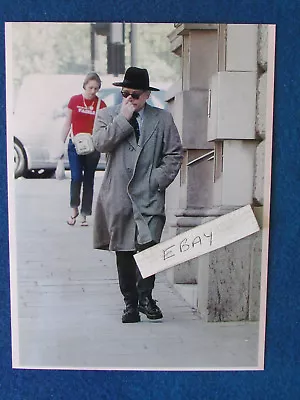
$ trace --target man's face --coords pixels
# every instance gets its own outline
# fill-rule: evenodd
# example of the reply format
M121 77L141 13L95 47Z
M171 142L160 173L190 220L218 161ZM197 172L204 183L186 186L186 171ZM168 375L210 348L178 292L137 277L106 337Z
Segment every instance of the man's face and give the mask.
M138 89L122 88L123 102L126 98L134 107L135 111L140 111L144 106L146 102L150 95L150 91L143 91Z

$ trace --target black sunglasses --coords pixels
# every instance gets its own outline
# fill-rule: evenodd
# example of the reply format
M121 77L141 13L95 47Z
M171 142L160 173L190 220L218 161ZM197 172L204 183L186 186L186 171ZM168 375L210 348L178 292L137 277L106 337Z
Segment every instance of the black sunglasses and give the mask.
M133 92L131 93L127 91L123 91L122 89L121 93L124 98L126 98L130 96L134 99L139 99L139 97L145 92Z

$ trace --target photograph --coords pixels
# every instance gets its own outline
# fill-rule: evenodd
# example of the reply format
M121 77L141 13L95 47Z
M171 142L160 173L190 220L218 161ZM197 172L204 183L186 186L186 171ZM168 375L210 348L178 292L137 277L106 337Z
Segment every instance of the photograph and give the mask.
M262 24L94 22L5 22L5 37L7 156L12 362L12 369L180 371L213 371L264 370L271 190L275 50L275 25ZM254 228L247 231L250 219L241 217L236 224L230 217L244 211L250 212ZM224 230L221 221L227 221Z

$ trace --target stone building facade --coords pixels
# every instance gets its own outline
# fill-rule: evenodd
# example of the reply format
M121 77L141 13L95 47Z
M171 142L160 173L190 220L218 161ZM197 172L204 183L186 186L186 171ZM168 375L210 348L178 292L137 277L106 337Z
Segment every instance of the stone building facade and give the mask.
M167 95L168 106L178 127L184 147L184 161L179 175L167 191L167 222L162 239L166 239L245 205L251 204L260 224L263 216L266 189L264 183L265 171L266 123L268 60L268 27L263 25L183 24L175 24L174 29L169 35L172 51L181 58L182 72L181 79L172 86ZM260 306L262 231L225 247L167 270L168 279L192 307L196 309L205 321L221 321L259 320Z

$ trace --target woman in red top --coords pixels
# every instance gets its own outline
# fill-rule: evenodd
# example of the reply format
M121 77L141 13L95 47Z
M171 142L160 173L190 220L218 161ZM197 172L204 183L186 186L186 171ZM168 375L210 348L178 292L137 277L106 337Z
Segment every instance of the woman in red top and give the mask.
M66 222L70 225L74 225L79 214L79 208L81 203L80 215L81 213L81 226L88 226L86 217L92 214L92 208L94 181L95 171L101 154L96 150L88 155L77 155L73 141L70 136L68 146L68 154L71 173L70 198L70 206L72 209L72 214ZM96 96L101 87L101 80L97 73L91 72L85 78L83 84L83 93L81 94L72 96L68 104L67 115L62 134L62 138L65 143L71 128L74 136L79 133L88 133L92 134L96 110L100 108L106 107L106 104ZM82 196L82 201L80 200L81 188L83 185Z

